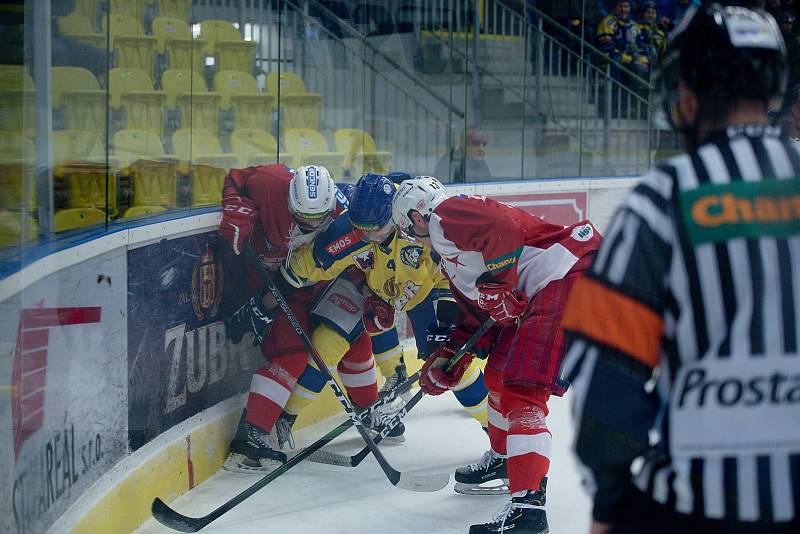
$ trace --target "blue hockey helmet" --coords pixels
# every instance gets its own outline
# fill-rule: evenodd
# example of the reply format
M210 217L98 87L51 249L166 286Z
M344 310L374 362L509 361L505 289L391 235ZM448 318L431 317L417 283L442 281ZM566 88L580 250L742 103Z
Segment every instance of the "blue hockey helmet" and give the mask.
M398 185L404 181L413 179L411 175L403 171L393 171L386 176L394 183Z
M366 174L359 179L350 195L349 214L350 220L354 228L363 231L376 231L391 222L392 202L396 188L393 182L386 176L375 174Z

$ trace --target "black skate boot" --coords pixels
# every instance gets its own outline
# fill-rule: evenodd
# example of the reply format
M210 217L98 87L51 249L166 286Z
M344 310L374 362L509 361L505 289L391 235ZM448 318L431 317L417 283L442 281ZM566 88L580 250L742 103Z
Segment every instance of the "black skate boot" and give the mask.
M508 485L507 458L490 450L485 453L480 461L457 469L455 473L455 481L454 491L461 494L470 495L504 495L509 493Z
M362 423L373 436L377 436L383 429L386 422L398 412L395 411L384 411L380 409L376 410L369 416L362 417L362 413L365 411L363 408L355 407L357 415L362 419ZM405 426L401 420L389 433L382 441L383 443L399 444L405 442ZM388 408L391 404L382 408Z
M263 293L259 292L248 300L229 317L225 319L226 327L226 331L228 336L234 344L239 344L246 333L251 332L254 334L253 346L258 346L268 334L271 329L274 318L274 312L265 309L262 302Z
M408 372L405 364L402 360L395 368L395 374L385 377L384 383L379 392L379 397L383 398L397 386L408 378ZM411 388L409 388L401 393L397 398L402 398L405 403L411 395Z
M480 525L472 525L468 534L492 534L508 532L515 534L548 534L549 530L545 508L546 494L545 496L547 478L545 477L542 482L539 490L529 490L524 495L512 498L510 502L504 505L493 518L492 522Z
M223 466L227 470L237 472L268 472L287 461L287 455L275 449L271 443L270 434L243 420L239 426L230 446L230 453Z

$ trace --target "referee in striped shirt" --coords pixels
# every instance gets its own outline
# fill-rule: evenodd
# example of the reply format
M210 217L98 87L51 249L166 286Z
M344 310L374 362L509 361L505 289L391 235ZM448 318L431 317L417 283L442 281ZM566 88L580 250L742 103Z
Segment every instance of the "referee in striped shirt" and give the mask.
M786 49L774 20L764 12L712 4L689 11L668 40L659 81L665 108L687 151L668 160L646 175L619 207L591 271L575 284L563 321L570 340L561 371L572 380L576 437L575 450L594 500L592 533L800 532L800 152L799 147L767 122L767 110L787 89Z

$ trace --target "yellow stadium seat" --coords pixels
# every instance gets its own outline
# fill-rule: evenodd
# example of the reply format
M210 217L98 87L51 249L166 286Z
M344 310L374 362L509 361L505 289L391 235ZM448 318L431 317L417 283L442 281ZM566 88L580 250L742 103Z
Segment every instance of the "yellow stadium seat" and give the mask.
M93 74L86 69L75 67L53 67L51 72L52 92L52 107L62 113L66 129L73 129L100 132L104 132L106 127L107 101L106 91L100 90L99 85Z
M77 130L54 131L52 136L54 165L53 178L65 180L68 193L68 207L73 208L82 208L87 207L105 210L112 215L117 214L117 185L116 173L119 167L119 159L107 155L103 141L96 133Z
M280 95L279 110L281 114L281 128L305 128L319 130L321 99L321 94L307 92L304 82L297 74L286 72L272 72L267 75L266 86L267 93L277 96L280 88Z
M291 154L284 152L279 152L277 142L273 136L265 131L254 129L238 129L233 131L230 137L232 152L238 155L241 167L254 166L275 163L283 163L290 167L294 165L294 159Z
M174 132L172 142L174 152L183 164L188 166L192 182L192 206L219 204L221 198L222 186L225 175L229 169L237 166L238 162L236 155L222 153L218 139L209 132L201 130L191 130L185 129Z
M114 53L113 65L118 68L137 69L142 70L150 76L154 75L154 61L156 42L156 37L146 35L140 22L131 16L113 14L109 17L105 17L103 23L103 31L110 31L110 39Z
M102 33L96 32L92 23L85 15L78 11L74 11L68 15L57 19L58 28L61 33L73 37L82 42L99 47L104 47L106 42L106 36Z
M191 30L186 22L178 18L158 17L152 23L153 34L157 41L156 50L161 54L166 55L167 69L190 69L198 73L203 73L204 58L203 51L206 42L200 39L192 39Z
M115 68L109 71L109 91L111 108L123 114L122 122L125 129L143 129L151 131L160 136L163 134L164 116L164 106L166 95L163 91L154 91L152 83L148 75L140 70Z
M192 72L188 70L170 69L163 73L161 83L162 87L166 94L166 105L169 109L178 110L180 128L200 129L207 130L216 135L218 130L218 123L217 110L219 106L220 98L219 93L208 91L205 81L199 72Z
M123 218L141 217L163 212L166 211L166 208L159 206L134 206L127 209L124 213Z
M239 32L231 22L222 20L206 20L201 22L200 37L206 41L205 55L215 56L218 70L240 71L250 73L253 69L253 59L256 43L243 40Z
M165 154L161 140L156 134L143 130L123 130L116 133L113 138L112 150L123 166L123 173L130 177L133 187L133 206L152 206L175 207L176 199L178 164L178 158Z
M145 20L145 12L153 2L150 0L107 0L111 3L109 7L111 15L119 15L131 17L144 26Z
M233 114L233 129L250 128L271 131L273 95L260 94L255 78L246 72L228 71L218 71L213 78L216 91L221 95L220 108Z
M68 208L54 213L54 227L56 232L60 232L73 229L80 228L105 222L106 217L103 211L93 208Z
M0 65L0 128L7 130L35 129L35 97L33 80L22 65Z
M390 171L392 155L389 151L377 151L374 140L370 134L360 129L338 129L334 135L336 150L345 154L344 167L351 170L354 176L358 176L372 172L379 174L385 174Z
M299 128L286 130L284 136L284 143L287 151L293 155L298 166L312 164L325 166L331 173L334 179L340 179L342 175L342 170L345 154L338 152L331 152L323 136L317 131Z
M77 13L83 16L90 21L92 29L91 31L95 31L98 20L98 0L75 0L75 5L73 13Z
M23 208L24 200L24 190L23 186L26 182L26 175L33 177L35 170L35 146L33 142L18 131L0 131L0 192L0 206L15 211L19 211ZM29 179L27 183L30 203L29 208L35 207L35 180Z
M191 10L191 0L156 0L156 9L159 17L171 17L180 19L188 22L190 20Z
M18 212L12 212L0 209L0 248L15 245L20 245L23 239L22 232L23 224L27 224L27 242L37 238L38 231L38 227L36 223L33 219Z

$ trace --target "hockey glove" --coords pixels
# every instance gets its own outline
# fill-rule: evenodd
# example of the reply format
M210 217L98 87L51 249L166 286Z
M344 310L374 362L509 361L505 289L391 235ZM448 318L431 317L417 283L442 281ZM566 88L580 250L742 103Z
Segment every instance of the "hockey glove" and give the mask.
M259 292L245 303L230 316L226 320L226 329L228 336L234 344L239 344L246 332L253 332L254 336L253 346L259 346L270 332L274 321L274 312L267 310L262 303L262 293Z
M426 343L424 353L418 353L418 358L422 360L427 360L429 356L435 352L442 345L450 340L451 335L455 328L454 325L445 326L431 325L426 332Z
M423 392L430 395L439 395L457 386L460 382L475 355L469 351L463 355L452 370L446 371L447 367L454 354L458 351L458 347L448 342L440 346L425 362L420 372L419 384Z
M479 292L478 304L480 308L488 312L492 319L499 323L511 323L523 314L527 306L527 296L522 292L516 289L510 291L504 284L490 283L480 283L476 286Z
M234 252L239 255L243 249L244 243L252 233L256 223L257 211L253 202L246 197L238 196L230 196L222 200L222 218L219 225L219 232L222 237L231 244Z
M371 334L377 334L389 330L394 325L394 316L395 310L391 305L373 293L364 298L364 305L363 320L366 331Z

